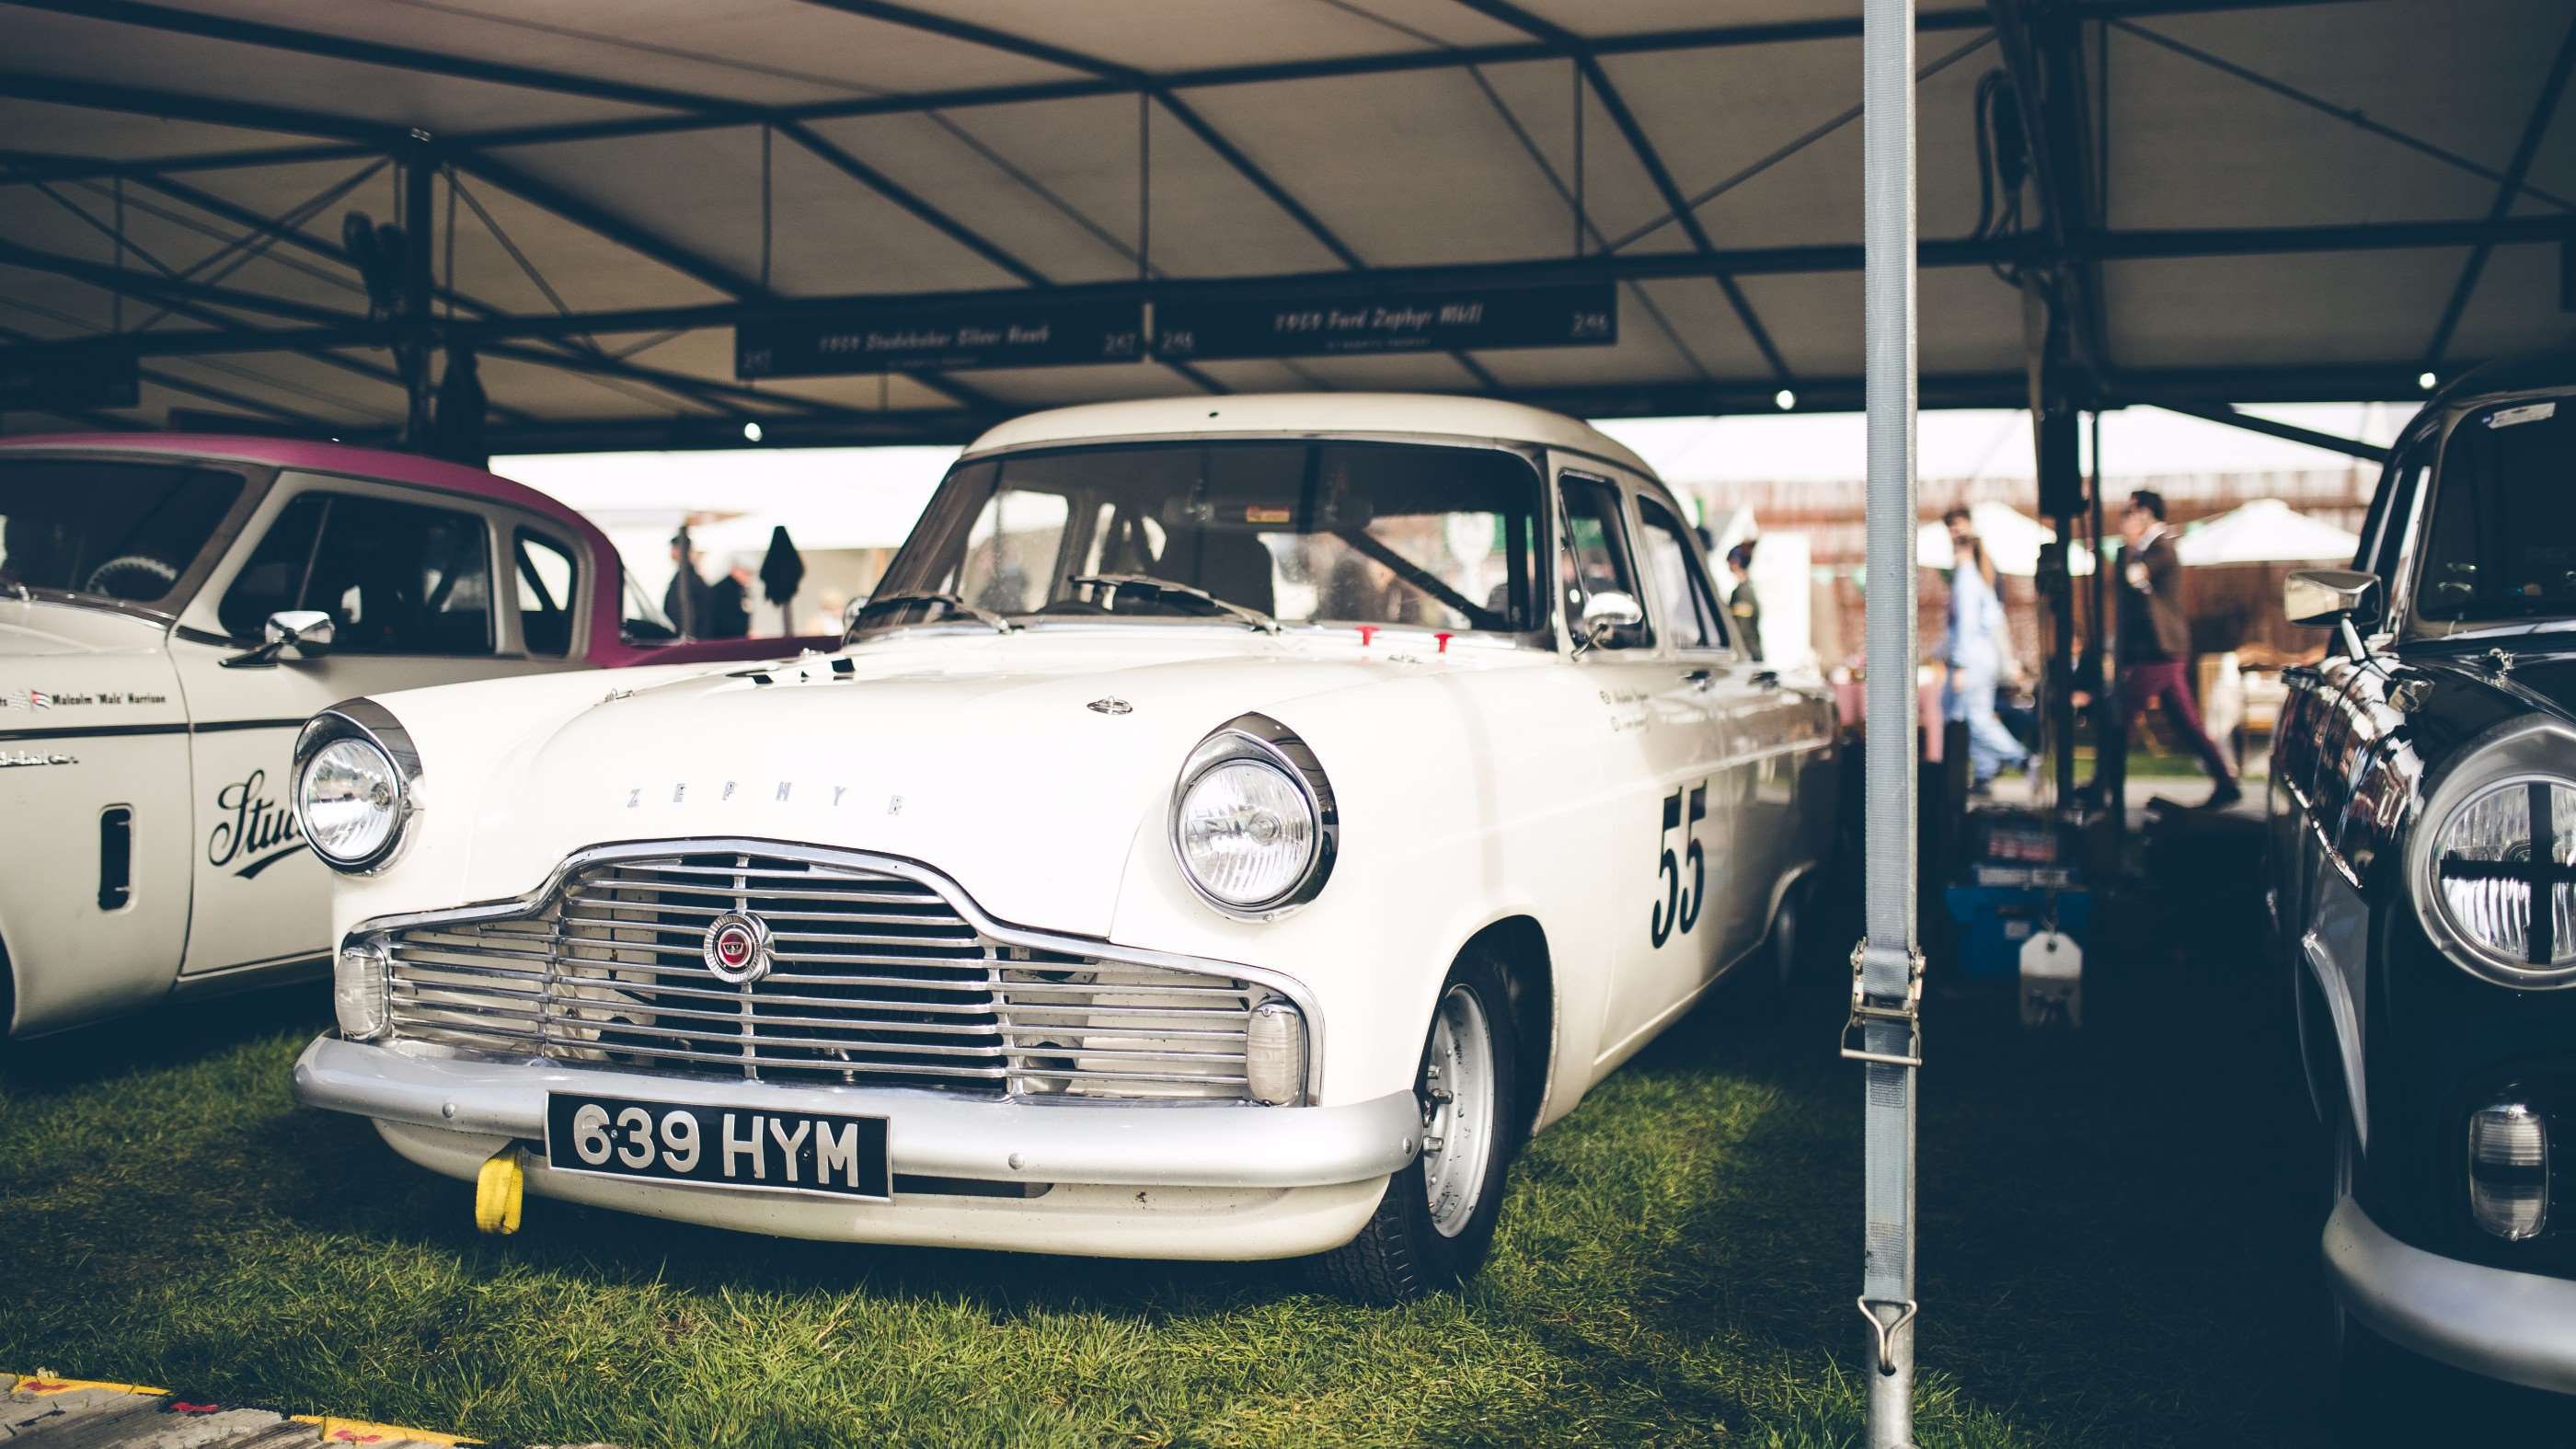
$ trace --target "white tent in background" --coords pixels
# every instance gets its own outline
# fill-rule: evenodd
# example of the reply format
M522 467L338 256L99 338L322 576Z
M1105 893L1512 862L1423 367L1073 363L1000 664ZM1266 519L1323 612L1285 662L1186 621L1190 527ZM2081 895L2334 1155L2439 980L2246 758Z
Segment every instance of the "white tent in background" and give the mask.
M2176 546L2177 557L2187 566L2285 562L2324 562L2349 560L2358 552L2358 537L2334 525L2298 512L2278 498L2261 498L2188 526Z
M2055 538L2054 530L1999 501L1985 500L1968 505L1973 525L1998 573L2016 577L2034 577L2041 547ZM1916 548L1919 566L1947 572L1955 562L1946 526L1937 521L1920 526ZM2091 554L2079 547L2070 551L2070 566L2077 575L2089 575L2092 570Z

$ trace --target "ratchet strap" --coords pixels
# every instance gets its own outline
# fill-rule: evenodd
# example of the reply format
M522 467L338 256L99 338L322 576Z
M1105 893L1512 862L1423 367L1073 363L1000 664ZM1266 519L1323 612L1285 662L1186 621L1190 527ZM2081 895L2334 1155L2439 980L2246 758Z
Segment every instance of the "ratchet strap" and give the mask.
M1865 1075L1865 1272L1859 1307L1873 1326L1880 1374L1896 1372L1890 1343L1914 1318L1912 1209L1914 1165L1913 1075L1921 1064L1920 1008L1925 960L1918 950L1875 947L1864 941L1852 950L1852 1006L1839 1042L1842 1057L1862 1063Z

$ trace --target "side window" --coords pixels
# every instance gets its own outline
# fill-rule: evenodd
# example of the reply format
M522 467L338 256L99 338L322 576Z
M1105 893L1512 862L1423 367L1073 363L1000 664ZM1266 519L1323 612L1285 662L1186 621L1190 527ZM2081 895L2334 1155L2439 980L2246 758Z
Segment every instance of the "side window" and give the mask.
M337 629L333 649L343 652L466 655L492 651L489 530L478 516L437 507L355 495L309 492L294 499L280 514L219 607L219 617L234 636L254 639L268 614L281 609L320 609L333 615Z
M1639 591L1622 516L1619 489L1605 481L1567 473L1560 480L1567 548L1560 562L1562 590L1569 627L1579 634L1589 601L1601 593L1618 592L1637 598Z
M2408 529L2434 446L2428 438L2410 447L2390 464L2382 487L2365 525L2363 551L2354 567L2380 574L2384 588L2394 588L2396 571L2402 557Z
M218 605L218 616L225 632L235 640L254 643L261 639L265 622L272 613L300 608L304 585L312 567L320 526L330 499L323 493L306 492L290 500L274 519Z
M1658 622L1679 649L1722 648L1726 643L1714 597L1698 555L1696 536L1654 498L1641 494L1638 500L1643 530L1643 552L1657 584Z
M517 586L518 621L525 650L532 656L561 657L569 652L574 631L577 574L572 555L552 539L524 528L515 531L513 552Z

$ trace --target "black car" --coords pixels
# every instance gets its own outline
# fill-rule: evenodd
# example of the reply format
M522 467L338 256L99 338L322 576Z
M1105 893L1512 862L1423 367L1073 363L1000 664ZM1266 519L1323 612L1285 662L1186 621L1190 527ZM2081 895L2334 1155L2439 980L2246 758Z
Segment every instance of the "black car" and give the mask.
M2291 671L2272 770L2270 904L2293 979L2305 1078L2336 1145L2323 1250L2346 1382L2367 1389L2389 1346L2530 1388L2576 1394L2576 844L2576 355L2472 371L2432 399L2401 436L2369 512L2354 569L2299 572L2284 590L2291 619L2336 631L2323 663Z

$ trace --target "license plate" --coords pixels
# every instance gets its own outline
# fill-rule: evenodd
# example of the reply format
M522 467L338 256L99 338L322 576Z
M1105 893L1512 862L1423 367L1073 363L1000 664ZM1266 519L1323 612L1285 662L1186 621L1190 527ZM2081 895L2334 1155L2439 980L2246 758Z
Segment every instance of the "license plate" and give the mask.
M748 1190L812 1193L875 1201L891 1201L887 1118L808 1112L785 1112L551 1093L547 1105L546 1161L555 1170L606 1176L689 1183Z

